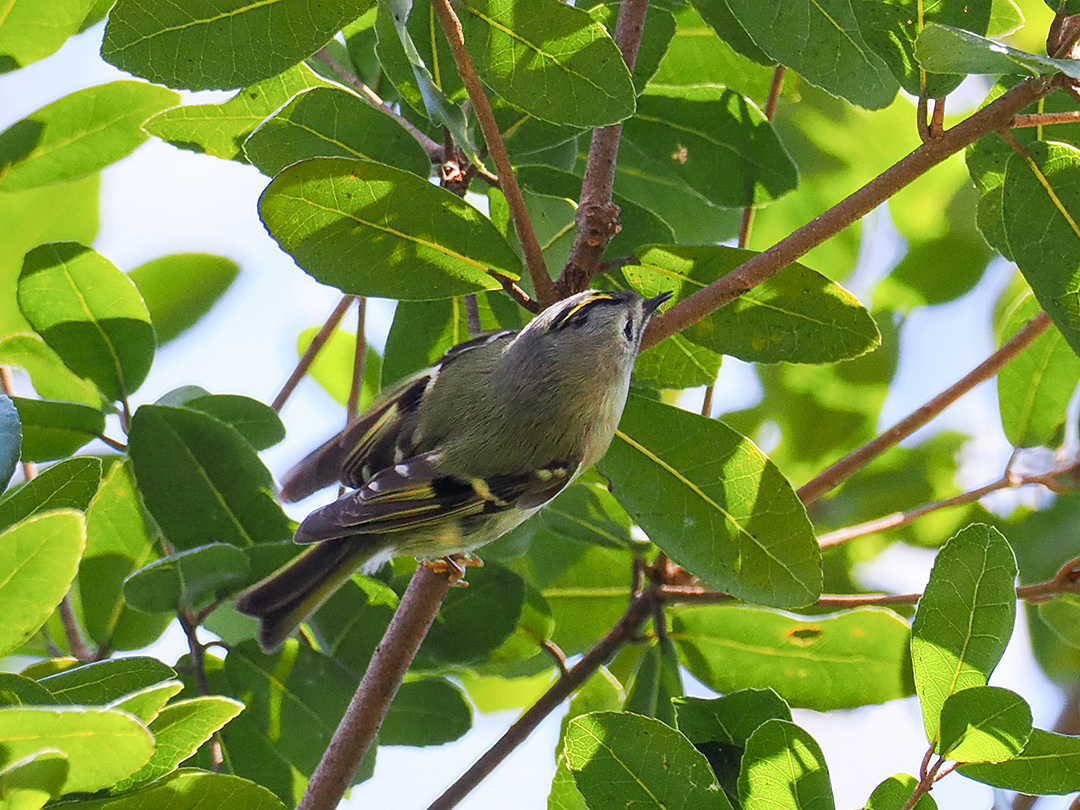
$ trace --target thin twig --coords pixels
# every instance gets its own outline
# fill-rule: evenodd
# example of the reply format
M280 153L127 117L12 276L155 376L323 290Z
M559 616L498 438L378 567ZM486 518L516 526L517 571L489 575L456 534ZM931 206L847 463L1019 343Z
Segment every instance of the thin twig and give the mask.
M14 395L14 383L10 367L6 365L0 365L0 389L5 394L10 397ZM36 477L37 471L36 466L31 462L23 460L21 463L24 479L28 481Z
M196 634L197 624L193 617L186 610L178 613L178 619L187 639L192 663L192 672L199 694L205 696L211 693L205 669L205 647L198 639Z
M123 453L127 451L127 445L104 434L95 434L97 439L98 439L113 449Z
M443 156L442 147L392 108L370 87L351 72L337 62L325 47L314 55L337 74L348 85L359 92L368 102L390 116L416 139L433 163L440 162Z
M365 324L366 320L366 299L358 296L357 301L358 307L357 330L352 379L346 405L346 424L350 424L357 415L360 396L362 391L365 368L366 340Z
M712 402L714 391L714 384L706 386L702 404L700 411L701 415L707 417L711 417L712 406Z
M813 503L843 480L941 413L944 409L980 383L988 379L1046 330L1051 322L1047 314L1042 312L1030 321L1008 341L978 366L950 387L889 429L832 465L800 488L797 493L804 504Z
M674 305L661 316L651 320L641 348L646 349L707 316L797 260L810 250L858 220L930 169L985 135L1006 127L1017 113L1051 91L1058 79L1039 77L1025 80L982 109L917 149L846 198L765 251L752 257L746 262L703 289Z
M59 612L69 649L72 656L81 661L93 661L94 656L83 637L74 613L70 590L63 598L59 605Z
M372 744L403 678L451 585L451 578L447 574L437 573L428 566L419 565L382 639L377 646L366 671L330 743L309 783L296 810L328 810L337 806L351 782L357 768Z
M1068 112L1044 113L1016 115L1010 124L1010 128L1022 128L1056 124L1067 124L1080 122L1080 111L1066 111Z
M495 165L499 180L499 186L507 200L511 218L525 257L526 265L541 308L556 301L554 286L549 276L539 243L527 214L523 198L490 105L465 45L460 21L449 0L434 0L433 5L448 41L457 67L475 111L488 150Z
M275 412L279 412L314 360L316 356L331 335L355 297L351 295L345 295L332 312L323 326L312 340L288 379L272 402L271 407Z
M582 186L582 191L575 217L577 233L566 264L556 286L561 297L586 289L591 278L599 271L602 255L619 228L619 207L612 202L612 192L615 176L615 169L622 128L621 123L593 130ZM622 0L619 5L619 13L613 38L621 53L629 71L633 73L649 0Z
M466 294L464 298L465 313L470 337L475 337L481 333L482 327L477 299L475 294Z

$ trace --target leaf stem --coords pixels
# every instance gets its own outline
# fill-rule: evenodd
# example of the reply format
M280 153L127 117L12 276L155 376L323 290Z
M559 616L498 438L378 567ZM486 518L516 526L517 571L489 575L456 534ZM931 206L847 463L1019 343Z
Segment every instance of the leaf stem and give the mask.
M762 253L758 254L708 286L674 305L661 316L652 320L643 341L643 350L652 347L667 337L695 323L777 273L815 247L855 222L932 168L985 135L1008 126L1016 114L1054 89L1060 81L1057 77L1035 77L1021 82L990 104L918 148L849 196Z
M621 123L593 130L582 186L582 191L575 217L577 232L574 243L556 286L561 298L584 289L600 268L602 255L619 228L619 207L612 202L612 192L622 127ZM648 0L621 0L613 38L621 53L629 71L633 72L644 26Z
M991 377L1047 329L1051 322L1047 314L1042 312L1030 321L1008 341L978 366L954 384L892 427L835 463L802 486L797 492L804 504L809 505L882 453L930 421L950 405L977 385Z
M350 295L345 295L336 306L321 329L314 337L286 382L273 401L270 407L275 413L279 412L302 378L321 349L325 344L356 296Z
M9 397L13 396L14 387L14 383L10 367L6 365L0 365L0 390ZM28 461L22 461L21 465L23 472L24 480L28 481L36 477L37 473L36 465Z
M451 585L451 578L447 574L437 573L427 566L419 565L382 639L379 643L356 691L296 810L329 810L337 806L351 782L357 768L372 744L403 678Z
M500 189L506 197L512 221L525 257L526 265L541 309L556 301L555 289L547 270L540 246L528 216L522 196L492 110L465 44L461 24L449 0L433 0L433 6L449 43L454 60L472 103L486 144L497 171Z

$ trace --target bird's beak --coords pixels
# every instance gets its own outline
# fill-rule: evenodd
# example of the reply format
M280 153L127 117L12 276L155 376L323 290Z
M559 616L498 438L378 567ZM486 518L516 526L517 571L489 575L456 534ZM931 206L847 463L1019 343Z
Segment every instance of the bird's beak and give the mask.
M643 307L646 320L651 317L660 306L666 302L673 296L673 292L665 292L644 301Z

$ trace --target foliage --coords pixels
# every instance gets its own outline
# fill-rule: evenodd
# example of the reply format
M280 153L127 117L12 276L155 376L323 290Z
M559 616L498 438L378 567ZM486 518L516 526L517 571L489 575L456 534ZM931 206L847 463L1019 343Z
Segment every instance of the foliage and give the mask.
M260 453L285 437L279 407L181 382L154 402L139 396L160 348L199 323L243 270L225 257L181 252L123 268L95 250L100 173L151 137L213 159L250 163L268 178L256 210L249 211L305 274L348 295L398 302L385 348L331 325L299 335L300 349L324 347L309 374L343 405L354 388L360 404L469 336L470 327L520 329L538 303L586 284L674 295L638 365L625 415L608 456L540 513L483 552L488 562L447 598L379 732L378 745L438 746L471 729L473 705L525 708L565 661L610 636L609 661L590 660L563 726L548 807L833 808L833 788L820 746L792 720L792 707L829 711L917 696L930 745L925 761L879 785L866 808L934 807L928 791L949 768L985 784L1035 795L1080 792L1080 737L1034 726L1025 697L988 683L1013 632L1018 597L1037 603L1029 624L1039 662L1066 689L1080 684L1080 505L1071 402L1080 379L1080 64L1071 58L1076 17L1056 21L1039 0L658 0L569 5L558 0L466 0L456 5L464 49L440 22L446 0L158 4L150 0L12 0L0 15L0 72L20 71L77 35L102 37L101 58L135 77L78 90L11 124L0 137L0 659L0 780L3 807L285 808L298 802L403 594L412 560L345 583L276 654L264 654L232 598L299 553ZM1038 472L979 470L992 489L1041 484L1047 508L994 516L954 482L966 435L939 435L817 475L874 436L899 357L899 330L914 309L959 299L1004 255L1020 272L984 320L996 329L1003 434ZM853 566L901 542L940 549L922 598L865 594ZM680 392L713 383L726 355L754 364L766 396L757 406L722 415L687 413ZM857 279L862 300L842 285L859 259L859 219L884 199L907 253L883 279ZM945 102L968 74L990 75L984 104L943 133ZM175 620L187 633L191 651L178 661L112 655L148 646ZM180 90L236 90L227 100L183 105ZM594 173L604 138L619 148L612 177ZM683 697L684 670L721 696ZM471 63L492 108L493 134L469 80ZM32 388L13 396L10 368L24 371ZM520 188L498 173L502 142ZM640 46L616 25L642 17ZM374 747L348 782L371 778ZM596 226L611 200L621 219ZM780 432L767 455L752 440ZM903 512L890 526L857 524Z

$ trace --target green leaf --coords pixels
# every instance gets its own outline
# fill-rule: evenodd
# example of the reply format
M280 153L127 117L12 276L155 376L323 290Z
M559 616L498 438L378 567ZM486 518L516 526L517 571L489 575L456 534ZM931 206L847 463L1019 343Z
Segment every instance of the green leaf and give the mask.
M100 410L78 403L16 398L13 403L18 410L18 418L14 424L17 449L19 423L22 428L22 458L26 461L36 462L53 460L72 455L76 450L105 432L105 415ZM11 437L12 427L0 427L0 436ZM8 480L3 478L0 471L0 480Z
M792 265L680 333L689 340L715 352L732 355L749 362L784 362L823 363L856 357L879 346L882 339L872 316L848 290L801 264ZM622 273L634 288L650 296L665 290L674 292L674 301L683 300L757 255L755 251L719 246L689 246L655 245L638 250L638 264L625 266Z
M1016 562L1008 542L995 528L981 524L972 524L951 538L939 552L926 589L920 601L912 628L911 653L916 687L922 708L928 739L937 743L939 719L943 705L950 695L970 687L984 686L1004 651L1014 626Z
M682 696L683 691L678 653L670 638L663 636L646 649L640 660L628 687L626 700L623 707L624 711L655 718L670 726L675 727L675 711L671 700Z
M1055 59L1027 52L964 30L942 25L928 25L919 35L916 42L915 55L925 70L938 73L962 73L1019 75L1026 76L1062 72L1073 78L1080 78L1080 67L1071 59Z
M834 804L828 770L820 747L805 730L786 720L774 719L767 722L757 729L747 741L739 783L739 790L742 806L748 810L767 807L777 810L832 810Z
M78 574L80 600L83 620L88 636L98 645L120 650L141 648L157 638L171 617L149 617L129 609L123 598L123 581L133 571L159 556L151 540L146 516L137 492L130 462L112 465L87 508L87 543Z
M1032 730L1031 710L1024 699L1007 689L977 686L957 692L949 697L942 708L940 719L940 739L937 746L942 758L959 762L1000 762L1014 757L1024 749Z
M614 496L608 491L606 482L599 476L588 473L567 487L538 513L529 519L525 530L547 530L582 543L599 545L617 549L630 549L635 543L631 536L631 520Z
M893 100L898 86L885 63L866 43L860 30L860 22L848 0L786 0L774 3L760 3L755 0L723 0L755 43L772 59L796 71L809 82L866 109L882 109Z
M1038 613L1043 622L1063 641L1073 647L1080 647L1080 597L1073 594L1063 593L1052 597L1049 601L1038 603Z
M444 600L435 621L421 645L419 654L441 663L468 663L484 659L505 642L518 626L525 600L525 582L518 574L500 565L489 563L483 567L470 569L467 577L468 587L453 589Z
M69 770L67 755L62 751L47 748L27 755L0 769L0 797L4 797L6 810L38 810L51 799L59 798L63 791L63 785L67 781Z
M5 528L41 512L68 508L80 510L86 509L97 490L101 478L102 466L100 459L89 457L81 457L67 460L48 467L35 478L6 493L0 501L0 527Z
M125 713L102 708L86 707L64 708L0 708L0 746L9 761L16 760L45 748L57 749L67 756L69 765L68 775L63 788L64 792L91 792L105 788L135 771L149 760L154 748L153 736L133 717Z
M1080 737L1062 735L1033 728L1027 744L1021 753L1009 760L999 763L984 763L960 765L957 770L963 775L980 782L1004 789L1032 795L1058 795L1070 793L1080 790Z
M175 671L155 658L141 656L137 657L110 659L74 667L65 671L39 679L38 683L47 689L61 703L102 705L110 703L131 693L176 677Z
M459 197L410 173L379 164L336 158L319 158L291 166L274 179L260 197L258 212L269 232L297 263L317 280L352 294L421 300L446 297L500 287L492 272L517 280L521 261L487 218ZM359 266L353 259L357 254L366 258Z
M141 295L148 311L159 345L169 342L197 323L213 306L232 284L239 272L239 266L230 259L210 254L196 253L184 253L165 256L149 261L130 271L129 276Z
M46 689L30 678L19 674L5 672L0 674L0 705L24 706L29 705L52 705L57 702Z
M481 78L492 90L514 106L542 120L570 126L595 127L614 124L634 114L634 89L629 72L616 45L604 29L583 10L552 0L470 0L460 11L464 38Z
M79 800L80 810L145 810L149 808L167 808L171 810L222 810L233 807L248 810L285 810L285 805L265 787L237 776L213 773L191 769L182 770L144 788L115 797L95 800Z
M440 745L458 739L472 727L472 710L459 688L443 678L424 678L402 684L392 702L379 732L378 741L380 745L400 745L417 746Z
M20 367L28 373L36 391L43 397L48 399L83 403L99 410L104 404L102 394L93 384L75 375L46 343L37 334L13 334L0 342L0 362Z
M746 688L772 688L791 705L823 711L881 703L911 694L906 655L909 633L906 622L891 611L874 608L862 608L825 618L795 618L777 612L747 607L721 605L682 608L674 614L671 635L688 670L709 687L723 693Z
M615 440L597 469L612 482L615 494L631 516L672 559L709 584L742 599L783 607L794 607L812 603L821 591L820 552L804 508L777 468L749 441L721 423L636 396L629 397Z
M398 605L398 596L389 586L368 577L355 576L333 594L306 622L319 643L321 650L340 664L352 670L358 679L362 676Z
M63 509L29 517L0 533L0 613L5 619L0 625L0 657L19 647L39 630L65 595L75 575L85 544L85 524L83 516L74 510Z
M153 114L178 102L179 94L164 88L133 81L117 81L74 92L44 107L0 133L0 191L17 191L55 183L64 183L86 177L125 157L147 138L140 125Z
M920 0L895 0L891 2L861 2L855 6L863 35L871 46L886 62L903 89L915 96L924 91L928 98L942 98L955 89L963 79L964 75L920 74L920 67L915 58L915 44L921 29L928 24L943 24L953 26L978 34L986 34L991 18L992 0L948 0L932 4L922 4Z
M913 794L918 783L916 778L906 773L893 776L883 781L874 789L865 806L864 810L904 810L908 801ZM923 794L916 803L913 810L937 810L937 804L929 794Z
M634 369L634 376L637 380L654 385L658 388L679 389L714 384L723 359L722 355L687 340L680 332L638 355Z
M218 542L244 546L283 539L291 534L289 521L271 496L272 478L249 443L234 429L209 415L184 408L143 405L133 415L129 440L129 449L139 490L147 507L174 546L182 550Z
M645 808L681 807L685 810L730 810L731 806L719 788L706 760L681 734L658 720L627 713L598 712L573 719L567 728L564 751L567 764L581 793L590 807L631 806Z
M281 0L252 4L236 0L205 0L194 6L165 6L145 0L119 0L109 15L101 51L102 57L116 67L157 83L190 90L239 88L276 75L314 53L347 23L363 13L366 4L341 0Z
M257 450L263 450L280 442L285 436L285 428L280 418L270 407L259 401L246 396L225 394L214 395L197 386L183 386L170 392L158 400L155 404L183 407L210 415L234 428Z
M624 124L624 137L642 151L653 155L656 174L689 186L715 205L732 207L766 204L795 189L798 184L797 170L765 115L746 98L729 89L710 86L694 87L649 87L638 100L638 113Z
M23 433L20 420L21 416L17 408L17 404L9 395L3 394L0 398L0 491L6 488L11 479L18 464L21 452Z
M415 138L390 115L350 92L332 87L320 87L301 92L251 134L243 145L247 159L268 176L273 176L292 163L314 157L343 157L375 161L399 168L426 178L431 173L431 160Z
M308 370L308 374L339 404L346 405L351 390L356 356L356 334L336 328L319 351ZM363 412L373 401L379 391L382 374L382 357L370 346L365 346L362 384L358 404L359 412ZM318 326L300 332L297 343L298 356L302 356L319 330Z
M124 582L123 591L126 602L136 609L151 613L176 611L200 605L211 598L229 594L248 578L248 559L243 550L225 543L217 543L175 553L155 561L131 574Z
M1013 257L1042 307L1049 315L1075 353L1080 351L1080 304L1072 293L1080 281L1080 175L1080 151L1070 145L1051 143L1032 143L1026 156L1014 155L1009 161L1006 170L1002 213L1005 231Z
M221 158L246 162L243 152L243 143L259 124L297 93L312 87L326 87L330 84L317 76L307 65L301 63L293 66L283 72L245 88L228 100L220 104L185 105L164 110L146 121L143 127L146 132L180 148Z
M0 74L16 70L52 54L72 35L81 30L81 23L86 16L90 0L15 0L6 7L4 16L0 23Z
M244 709L244 704L230 698L218 696L203 696L177 702L165 707L148 726L155 740L155 751L149 762L133 774L121 780L112 788L113 792L120 792L137 784L155 780L173 771L182 762L194 754L202 744Z
M724 0L700 0L692 5L695 10L720 39L736 52L746 58L764 66L773 66L773 62L754 42Z
M58 242L38 246L26 254L18 286L19 306L27 320L72 371L93 381L111 401L124 399L139 387L148 373L154 357L155 337L146 308L133 283L107 259L89 248L74 242Z
M997 375L998 397L1002 423L1007 439L1016 447L1049 445L1056 439L1060 441L1059 432L1065 422L1068 403L1080 379L1080 359L1069 347L1060 331L1053 325L1002 368ZM1030 292L1012 307L1001 330L1000 342L1004 343L1013 336L1031 319L1043 311Z
M651 4L646 10L641 42L636 55L632 78L636 93L641 95L649 81L656 72L676 32L676 22L673 13L666 8ZM610 35L614 35L620 4L611 1L593 6L587 10L591 17L605 27Z
M111 708L128 712L134 715L144 724L148 724L157 716L168 701L183 689L183 682L176 680L170 680L148 686L121 697L107 704L107 708Z

